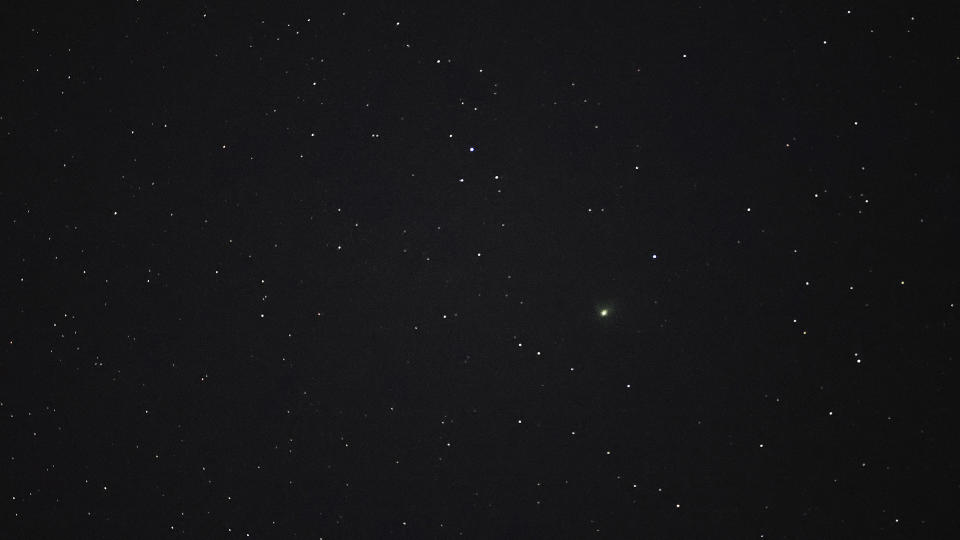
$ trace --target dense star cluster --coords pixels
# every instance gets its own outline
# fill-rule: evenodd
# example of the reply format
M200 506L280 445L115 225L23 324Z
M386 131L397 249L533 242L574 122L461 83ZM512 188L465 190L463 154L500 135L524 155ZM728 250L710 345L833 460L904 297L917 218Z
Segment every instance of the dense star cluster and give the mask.
M186 4L130 0L52 9L24 1L4 6L0 24L0 138L2 142L0 420L3 538L949 538L959 532L960 472L955 444L960 267L951 256L960 244L957 132L960 61L958 8L760 2L530 8L508 3L428 9L385 5Z

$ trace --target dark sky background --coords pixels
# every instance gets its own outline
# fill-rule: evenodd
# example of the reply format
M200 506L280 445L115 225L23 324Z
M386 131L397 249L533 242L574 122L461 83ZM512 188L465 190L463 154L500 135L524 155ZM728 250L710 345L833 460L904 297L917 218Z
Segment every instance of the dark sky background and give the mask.
M2 344L0 351L0 458L3 538L945 538L957 533L960 480L955 447L960 266L954 260L960 234L957 140L960 10L919 5L877 9L869 3L746 2L532 8L508 2L434 9L346 4L128 2L72 6L15 2L0 7L0 173Z

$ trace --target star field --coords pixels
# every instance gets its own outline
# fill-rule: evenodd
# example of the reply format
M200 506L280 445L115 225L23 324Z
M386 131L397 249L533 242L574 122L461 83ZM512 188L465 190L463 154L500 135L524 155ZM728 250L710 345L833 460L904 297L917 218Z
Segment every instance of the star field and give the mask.
M756 3L535 9L507 3L476 6L174 4L132 1L53 9L22 2L4 8L0 99L3 334L0 351L0 457L4 474L1 536L15 538L948 538L960 529L953 503L960 487L955 444L960 265L952 261L960 230L956 124L960 77L959 10L923 5Z

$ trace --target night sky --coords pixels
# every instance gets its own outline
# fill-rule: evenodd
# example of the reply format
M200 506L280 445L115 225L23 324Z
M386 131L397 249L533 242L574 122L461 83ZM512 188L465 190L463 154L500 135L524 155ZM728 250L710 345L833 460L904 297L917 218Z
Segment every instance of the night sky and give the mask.
M865 3L749 2L532 8L509 2L430 9L389 5L206 4L130 0L93 6L12 2L0 7L0 204L2 339L0 354L1 537L7 538L947 538L960 531L957 429L960 209L959 160L960 10L903 2L880 9Z

